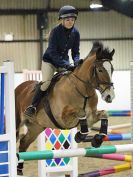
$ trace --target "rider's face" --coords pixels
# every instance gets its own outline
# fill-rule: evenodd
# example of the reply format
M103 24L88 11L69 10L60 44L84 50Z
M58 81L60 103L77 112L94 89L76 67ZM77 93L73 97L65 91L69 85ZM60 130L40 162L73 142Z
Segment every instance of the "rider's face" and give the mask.
M69 29L72 28L75 22L75 18L73 17L68 17L63 19L62 20L62 24L65 28Z

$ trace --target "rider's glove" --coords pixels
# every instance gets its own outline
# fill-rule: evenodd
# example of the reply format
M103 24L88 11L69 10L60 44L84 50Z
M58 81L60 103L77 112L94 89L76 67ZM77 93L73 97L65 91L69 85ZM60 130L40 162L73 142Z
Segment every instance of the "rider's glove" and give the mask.
M75 66L70 65L66 65L65 68L70 71L74 71L75 67Z
M81 59L79 60L74 62L74 66L77 66L83 63L83 59Z

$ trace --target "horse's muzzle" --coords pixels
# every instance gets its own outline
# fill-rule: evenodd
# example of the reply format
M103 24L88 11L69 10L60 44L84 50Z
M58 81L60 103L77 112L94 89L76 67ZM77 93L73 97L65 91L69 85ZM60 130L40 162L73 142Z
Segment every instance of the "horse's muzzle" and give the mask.
M107 103L111 103L112 101L112 99L110 95L107 95L105 99L105 100Z
M106 90L106 91L102 93L102 99L108 103L112 103L113 99L115 98L115 94L113 88L109 89L111 90Z

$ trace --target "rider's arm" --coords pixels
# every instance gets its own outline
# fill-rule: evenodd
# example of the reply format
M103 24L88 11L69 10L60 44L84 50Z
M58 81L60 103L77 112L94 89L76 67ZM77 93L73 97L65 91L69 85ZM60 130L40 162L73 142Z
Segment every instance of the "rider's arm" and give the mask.
M75 34L74 44L72 50L72 58L74 62L75 65L79 60L80 58L79 45L80 47L80 35L78 31L76 31Z
M49 38L49 44L48 48L49 52L49 55L53 63L56 67L65 67L70 64L69 63L69 62L63 59L61 55L59 53L57 49L58 40L57 39L57 32L55 28L53 31L52 29L52 31Z

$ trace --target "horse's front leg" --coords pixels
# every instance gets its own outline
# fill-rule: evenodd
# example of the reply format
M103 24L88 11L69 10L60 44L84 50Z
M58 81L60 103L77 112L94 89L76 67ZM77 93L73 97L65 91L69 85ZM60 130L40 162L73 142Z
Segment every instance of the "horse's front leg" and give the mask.
M94 124L101 120L101 119L106 118L107 120L108 116L108 115L106 111L104 110L99 111L95 110L91 110L93 111L89 111L88 114L88 123L89 127L92 127L93 125Z
M107 117L108 117L106 112L104 111L96 111L96 109L94 110L90 109L89 108L87 113L85 113L85 117L83 114L79 119L81 130L76 134L75 138L76 142L91 142L92 146L95 147L100 147L103 141L103 138L107 135L108 121ZM99 132L100 133L93 136L90 136L88 135L89 131L88 133L88 128L91 128L93 124L97 122L98 121L101 120L101 127Z
M101 119L101 125L99 133L105 135L107 135L108 123L108 115L106 111L104 110L100 111L97 111L97 116L100 121Z
M108 121L108 115L106 111L104 110L100 111L93 111L92 117L93 115L93 120L94 120L92 124L96 123L97 121L101 120L101 126L99 132L100 134L107 135Z
M92 139L92 135L91 138L89 135L88 137L89 131L89 130L96 120L96 111L92 111L92 109L88 108L90 109L85 110L87 111L83 110L83 109L79 111L78 116L80 127L80 131L76 133L78 134L75 135L75 140L77 143L84 142L90 142Z
M89 132L88 129L88 125L86 113L83 109L82 111L79 112L78 116L80 127L80 131L76 133L75 137L75 141L78 143L79 143L85 140Z
M102 110L103 111L93 111L92 114L93 118L93 122L92 124L96 123L97 121L101 120L101 126L99 130L99 134L96 134L93 138L91 142L92 144L92 146L97 147L99 147L102 143L104 138L107 134L108 126L108 115L106 111Z

